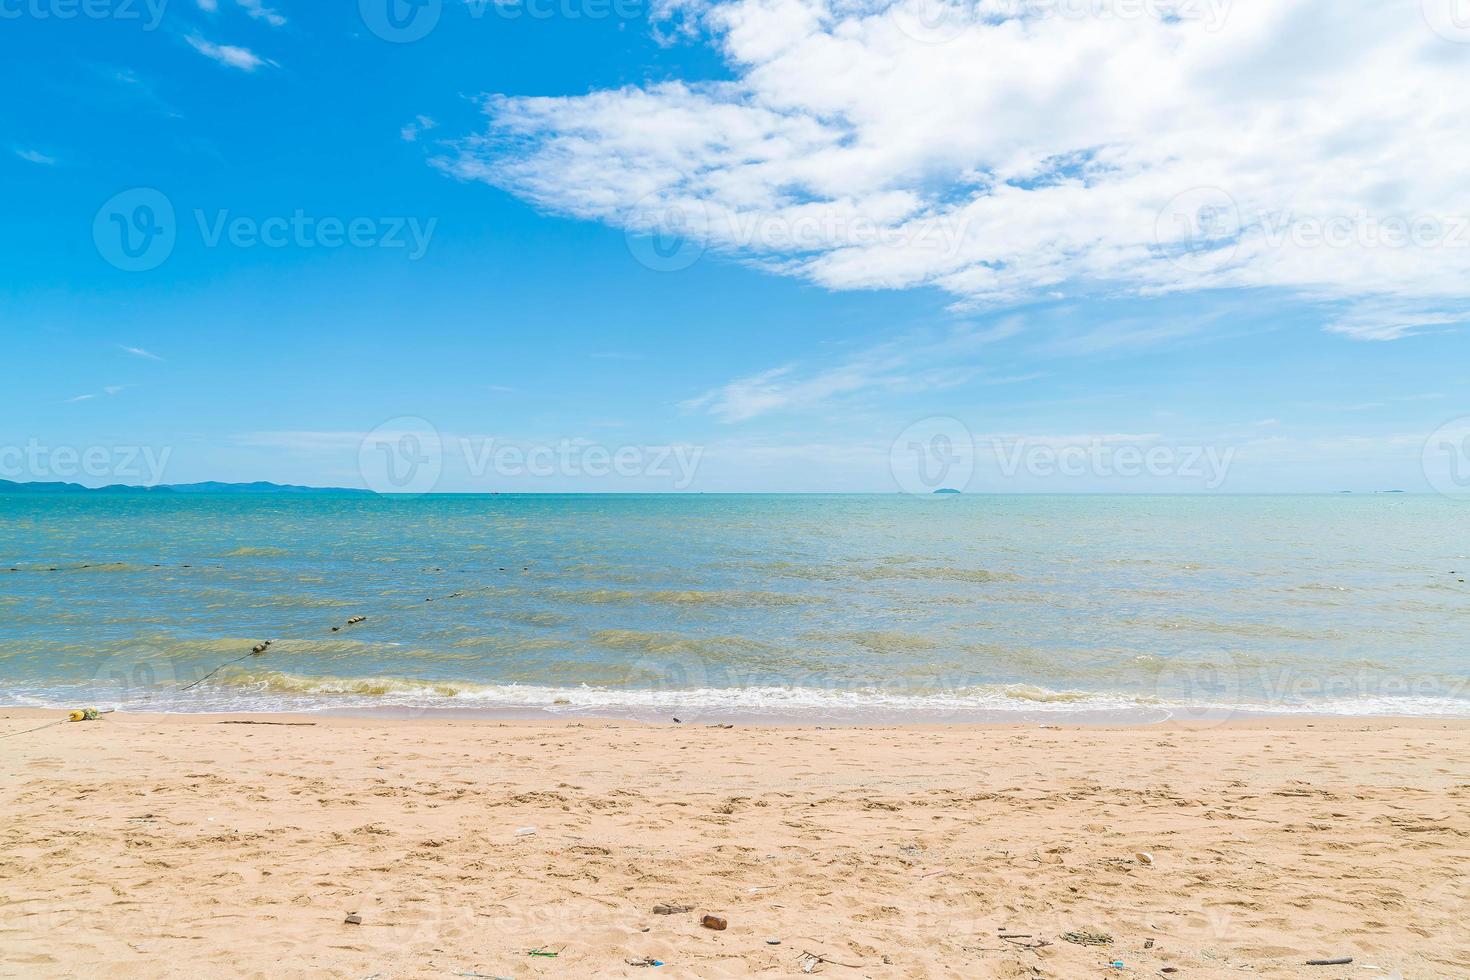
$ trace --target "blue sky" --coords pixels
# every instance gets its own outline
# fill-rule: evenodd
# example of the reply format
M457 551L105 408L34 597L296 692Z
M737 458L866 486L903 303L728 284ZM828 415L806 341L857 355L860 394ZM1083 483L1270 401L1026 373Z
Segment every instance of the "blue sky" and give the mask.
M842 6L784 0L701 3L561 0L518 6L378 0L329 5L286 0L96 0L88 15L66 0L5 0L0 65L7 87L0 161L6 225L0 295L9 383L0 389L0 477L92 483L256 479L397 489L367 460L411 446L433 451L432 479L409 490L927 490L1298 491L1428 489L1426 440L1438 429L1456 446L1470 408L1464 319L1470 256L1463 160L1470 39L1432 3L1372 3L1349 25L1320 3L1180 0L1150 19L1009 3L1000 14L936 0ZM626 455L621 473L584 457L591 446ZM383 26L396 6L414 41ZM140 473L133 447L166 464Z

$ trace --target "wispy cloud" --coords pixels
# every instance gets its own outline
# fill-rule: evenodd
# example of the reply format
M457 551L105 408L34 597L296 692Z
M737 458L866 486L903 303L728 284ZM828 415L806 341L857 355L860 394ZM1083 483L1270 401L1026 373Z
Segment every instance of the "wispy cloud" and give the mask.
M410 142L417 141L420 135L437 127L437 122L427 115L418 115L413 122L403 126L400 131L401 138L405 141Z
M1358 341L1381 342L1405 338L1466 322L1469 316L1443 313L1424 313L1402 308L1398 309L1371 306L1353 311L1323 327L1327 332L1342 335Z
M287 22L286 18L277 11L264 5L263 0L236 0L237 4L252 18L263 21L273 27L283 27Z
M265 5L264 0L235 0L235 4L254 19L260 20L274 27L281 27L287 23L287 19L278 11ZM202 11L213 14L218 12L218 0L195 0L197 7Z
M262 66L278 67L275 62L260 57L249 49L233 45L220 45L209 41L198 35L190 35L185 39L195 50L220 64L252 73Z
M115 396L136 385L112 385L104 387L100 393L88 393L75 396L66 400L68 404L90 401L103 397L110 397Z
M18 148L13 152L21 159L35 164L49 166L55 165L58 162L56 158L32 149Z
M119 345L119 349L132 356L145 359L162 362L165 359L141 347L134 347L123 345Z
M791 363L734 380L680 404L685 411L706 412L725 422L740 422L773 412L811 410L845 396L872 390L931 390L955 387L976 378L984 369L976 359L982 348L1019 334L1022 329L1020 318L1011 317L985 329L965 326L938 333L913 333L857 352L833 365L807 369ZM1024 376L991 378L993 383L1014 383L1028 379Z

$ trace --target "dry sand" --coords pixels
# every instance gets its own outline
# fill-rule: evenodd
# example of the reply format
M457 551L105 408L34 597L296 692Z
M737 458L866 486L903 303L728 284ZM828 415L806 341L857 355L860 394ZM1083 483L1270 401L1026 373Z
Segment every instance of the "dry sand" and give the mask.
M801 975L802 953L825 955L814 974L832 977L1093 977L1110 976L1271 977L1470 976L1470 743L1465 725L1426 721L1289 721L1204 728L721 728L623 723L320 719L307 726L221 724L222 717L117 716L0 739L0 974L7 976L513 977ZM19 731L56 715L0 710L0 732ZM1112 935L1107 947L1076 945L1062 935L1087 929ZM1353 956L1351 967L1306 967L1307 958ZM729 918L724 933L699 927L705 911ZM656 903L692 904L691 913L653 915ZM659 969L626 965L646 955L665 962Z

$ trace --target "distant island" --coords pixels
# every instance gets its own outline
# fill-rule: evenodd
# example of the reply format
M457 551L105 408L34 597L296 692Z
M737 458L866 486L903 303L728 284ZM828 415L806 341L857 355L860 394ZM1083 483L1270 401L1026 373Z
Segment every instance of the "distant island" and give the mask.
M105 494L120 495L175 494L273 494L290 495L313 494L372 494L370 490L283 485L267 482L240 483L206 482L186 484L147 486L134 486L117 484L96 488L66 482L18 482L0 479L0 494Z
M941 488L934 491L935 494L961 494L960 490L952 488Z

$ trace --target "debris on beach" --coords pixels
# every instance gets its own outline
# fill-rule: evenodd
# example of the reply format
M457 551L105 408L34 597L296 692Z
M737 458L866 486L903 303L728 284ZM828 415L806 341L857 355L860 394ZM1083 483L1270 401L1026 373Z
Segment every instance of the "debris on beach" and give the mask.
M725 918L706 913L701 920L701 925L705 928L717 931L724 931L727 927L727 921Z
M661 903L653 906L652 910L654 914L663 915L668 915L685 913L693 911L693 905L666 904Z
M631 959L626 961L629 966L640 967L661 967L665 963L650 956L645 956L639 959Z
M533 826L526 826L515 829L515 837L523 837L535 835L537 832L537 828Z
M345 917L344 924L358 925L362 924L362 919L361 915L355 912L350 912Z
M1140 851L1135 853L1135 858L1141 865L1150 866L1154 864L1154 857L1150 852Z
M828 963L853 969L862 969L862 965L843 962L832 958L824 954L816 954L804 950L796 962L800 972L807 974L814 973L821 964Z
M1306 965L1311 966L1323 966L1348 965L1353 962L1353 957L1338 957L1340 958L1316 959L1306 961Z
M1062 933L1061 938L1068 942L1080 945L1107 945L1111 943L1113 938L1110 934L1088 930L1079 930Z

